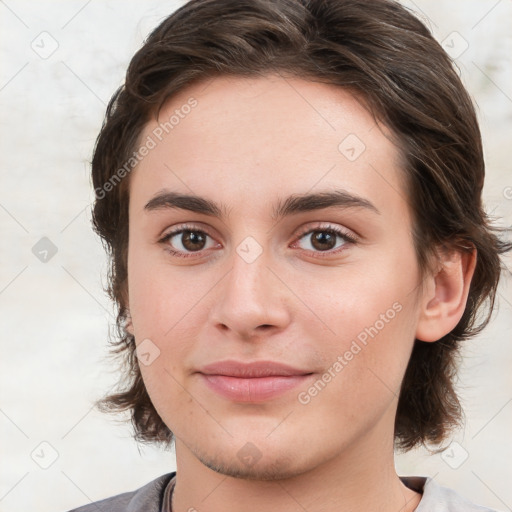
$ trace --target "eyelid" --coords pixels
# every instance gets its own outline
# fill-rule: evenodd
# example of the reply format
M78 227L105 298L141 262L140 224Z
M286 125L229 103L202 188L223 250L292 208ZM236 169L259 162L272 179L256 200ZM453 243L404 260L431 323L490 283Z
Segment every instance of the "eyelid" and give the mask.
M358 241L359 237L351 231L345 228L333 224L328 222L320 222L319 224L312 227L308 226L300 230L297 236L299 238L306 234L316 231L324 230L329 231L329 230L334 231L339 234L354 242Z
M183 223L175 226L169 231L158 237L157 243L166 243L171 238L184 231L200 232L205 234L211 238L215 240L215 237L211 235L208 229L203 227L199 225L187 223ZM196 252L201 252L200 250Z
M163 234L159 235L159 240L182 230L198 231L203 232L211 236L212 236L209 231L209 228L202 225L202 224L184 222L173 226L169 231L164 230Z

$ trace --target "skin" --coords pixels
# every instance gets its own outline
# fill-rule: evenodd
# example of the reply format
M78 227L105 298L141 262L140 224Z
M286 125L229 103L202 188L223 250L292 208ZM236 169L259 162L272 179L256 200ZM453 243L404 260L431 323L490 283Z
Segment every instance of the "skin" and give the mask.
M139 344L148 338L160 353L149 365L140 364L144 382L156 410L176 437L177 475L172 510L228 511L408 511L416 508L422 496L404 486L394 469L393 428L399 390L415 338L431 343L453 329L463 313L476 256L441 254L437 271L423 277L419 271L411 235L412 222L398 152L384 127L379 125L352 94L334 86L273 75L257 78L220 77L185 88L162 108L159 121L164 122L192 96L199 102L142 160L130 176L128 292L131 323L128 328ZM310 382L260 404L231 401L208 388L197 371L203 365L227 359L242 361L273 360L313 372ZM292 214L278 221L272 218L273 204L289 195L333 190L342 189L370 201L380 212L358 207L333 207ZM346 352L364 329L375 324L395 303L401 309L306 405L298 401L298 392L306 392ZM226 206L225 219L171 207L147 212L144 205L163 189L205 197ZM201 250L191 250L180 234L162 244L162 237L185 222L208 235ZM354 244L337 236L335 247L324 251L311 241L326 223L358 238ZM355 134L367 148L352 162L337 147L350 134ZM263 252L249 264L236 249L250 235ZM243 447L259 460L251 465L239 455ZM147 125L140 139L145 140L158 126L156 119ZM168 247L193 256L186 258L169 254Z

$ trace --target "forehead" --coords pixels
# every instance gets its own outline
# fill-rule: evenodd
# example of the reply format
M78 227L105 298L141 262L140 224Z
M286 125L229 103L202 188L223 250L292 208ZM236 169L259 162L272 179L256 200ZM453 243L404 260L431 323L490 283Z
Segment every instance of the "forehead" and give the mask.
M175 188L201 195L222 195L231 205L242 198L262 201L285 190L291 193L301 193L317 188L342 188L359 195L380 196L381 200L400 200L401 178L399 152L390 140L390 134L386 127L378 124L359 99L349 92L337 86L276 75L252 78L221 76L189 86L172 97L160 111L159 118L148 123L140 137L141 143L151 140L152 148L140 162L132 176L134 192L144 198L162 188Z

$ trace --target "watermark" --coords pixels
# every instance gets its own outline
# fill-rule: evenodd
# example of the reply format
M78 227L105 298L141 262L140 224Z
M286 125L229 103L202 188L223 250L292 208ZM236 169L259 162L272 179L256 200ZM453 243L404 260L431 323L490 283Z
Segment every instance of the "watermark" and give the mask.
M135 167L140 162L162 141L164 136L169 133L198 105L198 101L194 97L190 97L179 109L175 109L173 114L169 117L168 121L158 124L158 126L152 130L151 134L147 136L145 140L126 162L123 166L116 171L102 186L95 189L95 195L97 200L101 200L119 184Z
M250 442L247 442L237 453L237 457L247 466L251 467L257 463L261 459L262 455L261 451L259 450L257 446Z
M52 56L59 47L59 43L51 34L46 31L43 31L35 37L31 43L31 48L41 59L45 60Z
M450 445L441 453L441 457L446 464L453 469L457 469L466 461L469 456L469 454L465 448L460 444L456 441L452 441Z
M356 160L365 151L366 147L364 143L358 136L352 133L345 137L338 146L339 152L344 155L346 159L352 162Z
M236 251L239 256L247 263L252 263L262 254L263 250L261 246L252 236L248 236L237 246Z
M36 448L34 448L30 455L32 459L37 465L43 469L48 469L59 457L59 453L50 443L46 441L41 441Z
M307 405L316 396L348 365L350 361L366 347L370 338L372 339L378 335L390 321L394 319L399 312L403 309L402 305L397 300L386 312L379 315L379 319L374 322L370 327L365 327L352 342L349 349L345 351L343 355L339 355L334 363L305 391L300 392L297 397L298 401L303 405Z
M469 42L458 32L453 30L441 43L441 45L445 51L452 59L456 59L460 57L469 47Z
M32 248L32 252L42 263L46 263L52 259L58 251L57 246L48 238L44 235Z
M505 199L510 200L512 199L512 186L508 186L503 189L503 195Z
M144 366L148 366L152 364L160 355L160 350L154 342L148 338L146 338L140 343L136 347L136 355L138 359Z

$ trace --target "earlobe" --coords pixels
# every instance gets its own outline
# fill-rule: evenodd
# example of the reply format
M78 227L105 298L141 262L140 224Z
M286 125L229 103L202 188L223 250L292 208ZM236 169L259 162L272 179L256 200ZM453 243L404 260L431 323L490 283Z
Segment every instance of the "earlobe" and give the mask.
M429 342L435 342L453 330L460 320L465 310L471 282L475 269L477 256L476 248L470 252L455 250L449 252L441 251L439 255L439 262L440 266L436 274L428 278L430 282L425 287L426 291L423 298L416 334L418 340Z

